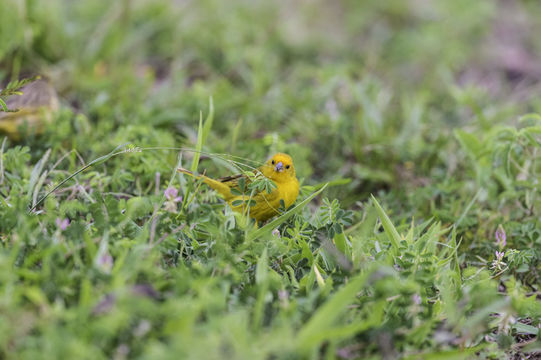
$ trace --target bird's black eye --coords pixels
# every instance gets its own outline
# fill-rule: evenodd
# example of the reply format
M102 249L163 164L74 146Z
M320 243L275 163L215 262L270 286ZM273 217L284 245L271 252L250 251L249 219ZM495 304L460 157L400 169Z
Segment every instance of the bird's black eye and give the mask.
M273 160L270 162L274 165L275 164L275 160Z
M286 165L286 169L289 169L290 167L290 165Z

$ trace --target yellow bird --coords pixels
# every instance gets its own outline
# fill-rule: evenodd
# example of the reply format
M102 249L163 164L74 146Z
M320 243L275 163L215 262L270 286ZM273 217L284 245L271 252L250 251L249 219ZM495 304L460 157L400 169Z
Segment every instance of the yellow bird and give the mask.
M248 213L249 217L255 219L257 223L265 221L280 213L278 210L281 206L282 199L286 209L295 202L299 193L299 183L296 177L295 170L292 159L289 155L282 153L277 153L272 157L262 166L257 169L261 174L275 183L276 187L269 193L265 190L255 193L250 197L251 192L245 188L243 195L239 183L239 179L244 179L244 183L247 185L252 181L245 175L235 175L215 180L204 175L194 176L198 179L202 179L209 186L223 196L225 200L231 207L233 211L244 213ZM193 173L180 167L178 171L194 177ZM252 200L251 206L245 205Z

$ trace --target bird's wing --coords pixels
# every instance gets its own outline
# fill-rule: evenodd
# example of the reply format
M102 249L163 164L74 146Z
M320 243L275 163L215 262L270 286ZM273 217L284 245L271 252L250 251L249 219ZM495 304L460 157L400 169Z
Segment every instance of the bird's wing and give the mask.
M237 175L233 175L224 177L217 179L217 180L226 185L230 188L238 188L240 179L244 179L246 185L250 183L251 183L251 181L249 177L244 174L235 174Z
M253 194L238 195L231 198L229 202L233 210L243 213L249 213L250 218L254 218L258 221L264 221L273 216L279 214L280 202L280 192L276 189L270 193L263 191Z
M237 175L233 175L219 178L218 181L222 182L223 183L237 184L238 183L238 179L243 177L245 178L247 177L243 174L235 174Z

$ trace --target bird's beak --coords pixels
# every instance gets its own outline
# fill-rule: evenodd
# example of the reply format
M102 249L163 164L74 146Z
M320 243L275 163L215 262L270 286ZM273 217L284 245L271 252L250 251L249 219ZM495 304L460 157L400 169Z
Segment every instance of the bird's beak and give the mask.
M280 172L282 172L284 169L283 163L281 161L279 162L275 165L275 171Z

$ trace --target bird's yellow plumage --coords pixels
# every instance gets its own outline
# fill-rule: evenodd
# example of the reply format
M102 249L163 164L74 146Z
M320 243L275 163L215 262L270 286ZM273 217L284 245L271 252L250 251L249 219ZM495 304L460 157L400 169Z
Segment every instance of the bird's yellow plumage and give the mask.
M258 169L261 174L275 183L276 187L269 193L263 191L253 194L250 198L250 194L239 195L239 191L231 191L233 188L239 190L239 179L244 178L246 183L250 183L248 177L241 175L231 176L216 180L203 175L195 176L202 179L209 186L221 194L235 212L247 212L249 216L258 222L265 221L278 214L278 209L280 208L282 199L287 209L295 202L299 193L299 183L296 177L295 170L292 159L289 155L282 153L277 153ZM178 171L194 177L193 173L180 167ZM256 201L248 209L244 203L249 200Z

